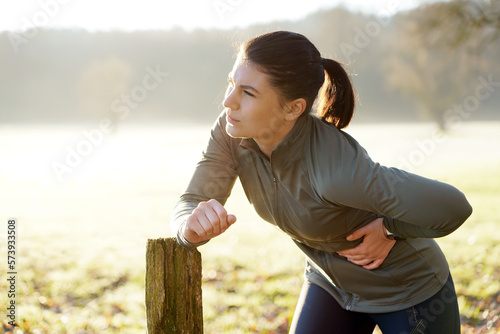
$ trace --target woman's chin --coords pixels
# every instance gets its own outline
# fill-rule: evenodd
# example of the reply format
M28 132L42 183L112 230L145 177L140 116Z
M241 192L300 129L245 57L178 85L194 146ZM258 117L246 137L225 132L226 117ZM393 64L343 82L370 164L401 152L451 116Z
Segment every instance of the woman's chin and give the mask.
M242 131L238 131L238 129L236 129L234 125L228 124L226 126L226 131L229 136L233 138L244 138L244 137L241 132Z

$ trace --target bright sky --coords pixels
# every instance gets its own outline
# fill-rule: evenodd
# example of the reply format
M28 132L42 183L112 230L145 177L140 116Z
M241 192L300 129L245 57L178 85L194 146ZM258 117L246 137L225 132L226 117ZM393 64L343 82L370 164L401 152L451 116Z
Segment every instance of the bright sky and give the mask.
M91 31L116 29L124 30L167 29L178 26L189 30L195 28L224 28L241 27L256 23L264 23L279 19L299 19L321 8L330 8L342 3L350 9L378 14L383 13L393 13L398 10L411 8L424 1L412 0L310 0L305 1L239 0L57 0L20 0L18 1L0 1L0 31L8 30L13 31L26 30L34 27L69 27L84 28Z

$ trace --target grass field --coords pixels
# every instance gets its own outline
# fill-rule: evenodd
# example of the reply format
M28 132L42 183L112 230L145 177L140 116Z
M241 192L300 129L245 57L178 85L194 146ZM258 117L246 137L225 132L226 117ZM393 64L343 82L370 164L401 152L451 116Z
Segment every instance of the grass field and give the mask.
M51 166L54 161L64 162L70 148L76 149L86 138L83 132L93 126L0 126L0 153L3 158L0 167L0 227L0 253L6 259L7 220L12 217L18 220L16 308L17 333L144 333L146 326L144 299L145 254L147 239L170 236L168 222L172 208L187 181L206 139L209 127L180 125L124 126L113 134L106 134L60 182ZM463 333L500 333L500 149L500 123L471 123L459 125L437 141L432 125L358 125L348 129L367 149L373 158L381 163L400 167L453 184L464 192L475 210L471 218L455 233L439 240L448 258L459 296ZM304 258L288 238L255 216L238 184L227 204L228 211L237 215L239 221L228 232L200 248L203 258L203 296L206 333L286 333L303 280ZM0 309L5 310L8 301L6 279L0 281ZM8 270L5 259L0 265L2 276ZM2 310L0 321L7 321Z

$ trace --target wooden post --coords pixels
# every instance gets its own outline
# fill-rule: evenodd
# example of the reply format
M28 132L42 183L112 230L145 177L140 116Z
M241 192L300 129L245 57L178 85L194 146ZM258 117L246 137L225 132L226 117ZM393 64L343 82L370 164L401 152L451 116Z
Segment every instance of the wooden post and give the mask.
M203 334L202 293L201 285L202 275L201 254L196 250L188 250L179 245L175 238L161 238L159 239L149 239L147 244L146 263L146 289L145 294L146 302L147 328L149 334L179 333L190 334Z

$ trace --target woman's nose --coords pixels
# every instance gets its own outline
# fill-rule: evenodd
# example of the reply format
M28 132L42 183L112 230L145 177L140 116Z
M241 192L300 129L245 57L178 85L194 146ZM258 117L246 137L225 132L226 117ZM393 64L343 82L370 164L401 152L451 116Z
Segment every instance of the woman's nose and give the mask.
M229 86L226 91L225 98L223 102L223 106L226 108L228 108L234 110L238 110L239 108L239 103L238 103L235 91L236 91L233 87Z

